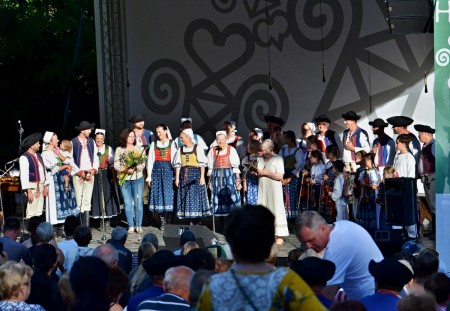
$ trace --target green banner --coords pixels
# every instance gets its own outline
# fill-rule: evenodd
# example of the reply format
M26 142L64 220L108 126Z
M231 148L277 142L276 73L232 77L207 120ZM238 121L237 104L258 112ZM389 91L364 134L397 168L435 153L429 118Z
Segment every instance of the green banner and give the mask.
M450 238L447 231L450 223L450 163L450 0L435 0L434 28L434 63L435 79L434 88L435 110L436 136L436 206L437 232L436 247L441 256L445 261L447 265L450 263Z

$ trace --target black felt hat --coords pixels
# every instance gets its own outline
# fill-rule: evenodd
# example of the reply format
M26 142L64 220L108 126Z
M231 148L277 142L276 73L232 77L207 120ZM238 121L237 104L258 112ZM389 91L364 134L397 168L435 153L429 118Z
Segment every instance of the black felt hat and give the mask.
M415 127L414 128L419 132L424 132L428 133L433 134L435 133L435 129L434 129L427 125L417 124L413 126Z
M324 122L331 123L331 120L324 114L322 114L315 118L315 123Z
M152 276L159 275L164 275L169 268L178 266L183 265L187 265L187 260L186 256L176 256L172 251L168 250L159 250L150 258L142 262L144 268L148 275Z
M95 125L95 123L90 123L87 121L82 121L79 125L75 127L76 130L80 132L84 130L91 129L91 130L94 129Z
M342 113L342 118L344 118L344 120L353 120L355 121L360 119L361 117L362 116L358 115L353 111L349 111L347 112L343 114Z
M21 148L24 150L26 150L38 142L42 137L42 133L38 132L33 134L32 134L24 138L21 143Z
M368 267L370 274L374 277L376 281L383 284L397 287L401 287L408 283L413 277L413 272L403 263L396 259L390 258L386 258L379 262L371 260Z
M384 121L384 120L380 118L376 118L374 121L370 121L369 124L370 125L373 127L378 127L376 128L383 127L388 127L389 124L385 122Z
M291 263L290 268L303 278L309 286L320 285L324 285L334 276L336 268L335 264L331 261L312 256L313 257L307 257L302 260L298 260Z
M145 116L147 115L141 114L137 115L134 115L130 117L129 122L134 124L140 122L145 121Z
M407 126L413 123L414 121L414 120L408 117L402 116L392 116L394 117L387 118L387 122L393 126Z
M281 119L281 118L273 116L265 116L264 120L265 120L266 124L267 123L271 122L276 124L280 126L283 126L285 124L284 120Z

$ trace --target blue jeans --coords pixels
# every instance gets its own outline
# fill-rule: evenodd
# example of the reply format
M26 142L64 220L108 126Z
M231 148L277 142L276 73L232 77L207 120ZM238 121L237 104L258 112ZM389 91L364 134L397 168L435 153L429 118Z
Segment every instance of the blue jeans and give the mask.
M143 198L142 198L144 186L144 178L142 177L135 180L126 180L122 186L120 187L124 202L124 206L126 218L128 223L130 227L142 227L143 211ZM134 203L134 212L136 223L134 223L133 218L133 201Z

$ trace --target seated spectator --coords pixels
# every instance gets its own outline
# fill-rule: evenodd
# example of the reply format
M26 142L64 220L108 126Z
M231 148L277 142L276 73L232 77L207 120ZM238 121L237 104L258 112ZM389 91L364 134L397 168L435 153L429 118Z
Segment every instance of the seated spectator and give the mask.
M92 256L88 256L82 257L75 261L71 270L70 271L70 283L75 295L75 301L70 311L85 311L89 310L104 311L108 311L111 303L106 294L106 289L107 289L109 273L107 265L100 259Z
M210 281L206 284L197 304L198 310L217 310L222 309L241 310L251 306L253 310L268 310L272 308L282 310L325 310L309 286L294 272L285 268L274 269L265 261L268 257L275 240L275 216L266 208L260 205L256 206L248 205L242 208L233 210L230 214L225 234L227 241L230 245L236 263L229 271L211 276ZM223 295L226 287L227 295Z
M90 229L85 225L80 225L75 229L74 234L74 239L78 246L77 248L69 250L67 254L66 261L67 271L70 271L72 267L77 260L82 257L91 256L93 253L93 248L89 247L89 243L90 243L92 239L92 235Z
M421 294L412 294L402 298L397 305L397 311L429 311L436 310L436 303L433 296L427 293L423 293Z
M65 308L65 310L70 310L75 300L75 294L70 284L70 278L69 273L66 273L62 275L58 284L58 288L60 292Z
M204 285L206 284L210 277L212 275L216 273L214 270L208 270L200 269L195 272L191 280L190 287L189 301L192 308L196 307L199 298Z
M37 233L35 234L37 241L37 243L27 249L24 261L27 265L32 266L32 263L34 252L36 248L35 246L43 244L47 244L52 240L54 239L53 227L51 223L47 222L41 222L37 227L35 231ZM56 243L54 246L56 247Z
M110 302L110 306L109 311L120 311L124 309L119 302L123 293L127 290L128 284L128 277L122 269L118 267L112 268L110 266L108 275L109 275L108 279L108 283L106 291L107 297Z
M207 270L215 270L215 260L213 256L208 250L201 248L197 248L192 250L187 254L188 266L194 270L195 271L202 270L200 269Z
M412 282L405 287L405 289L408 295L413 294L421 294L426 293L423 286L426 280L432 275L438 272L439 264L439 257L438 253L434 250L429 248L423 248L419 253L416 259L416 269L414 277Z
M6 252L4 251L3 250L3 245L0 241L0 266L4 264L8 261L8 256Z
M111 235L111 239L108 243L112 245L118 250L119 258L118 265L128 274L131 272L132 252L124 246L126 242L128 236L128 232L125 228L121 227L115 227L112 231Z
M335 272L336 268L335 264L329 260L321 259L317 257L308 257L301 260L294 261L290 264L290 268L298 274L311 288L315 293L320 302L326 307L329 308L333 302L327 298L322 294L322 291L325 287L327 283L333 276Z
M446 310L449 304L450 300L450 278L443 273L435 273L426 280L424 284L424 288L430 293L432 293L435 298L437 305L438 305L436 310Z
M8 261L0 267L0 295L1 299L0 304L0 310L7 310L18 311L22 310L37 311L46 311L42 306L24 303L29 298L30 290L30 283L33 272L31 268L23 263L19 263L14 261Z
M39 224L45 221L39 216L33 216L28 220L27 229L31 237L21 243L23 244L28 248L38 243L38 240L36 234L36 230Z
M133 295L130 299L127 306L127 311L136 311L139 304L146 299L159 296L164 293L163 282L165 273L169 268L186 264L186 260L185 256L178 256L174 255L172 251L166 250L159 250L149 259L143 261L142 264L147 274L151 277L153 281L153 285L147 289L140 293Z
M401 298L399 293L403 288L413 277L413 272L412 268L408 262L404 260L398 260L390 258L385 258L380 262L376 262L372 260L369 264L369 272L374 276L376 285L376 290L375 294L365 297L360 300L366 307L368 311L376 311L380 310L387 311L397 311L397 304Z
M199 247L199 245L195 242L189 241L182 246L181 255L187 255L190 251L194 249L198 249Z
M140 246L138 250L138 260L139 266L132 270L129 275L130 283L130 291L131 295L139 293L152 286L152 279L146 272L142 264L143 261L151 258L156 252L155 248L154 248L153 244L147 242L143 242Z
M169 268L166 272L164 279L164 287L165 293L160 296L144 300L144 301L139 304L137 310L177 310L182 311L184 310L189 311L191 310L189 302L190 284L194 271L188 267L182 266Z
M118 252L115 247L110 244L106 244L100 245L95 248L92 255L95 257L99 258L105 262L108 266L109 267L113 268L118 267L118 263L119 257Z
M34 273L31 279L31 290L30 295L27 301L28 303L41 305L46 311L60 311L63 303L58 287L58 281L51 278L51 276L56 269L57 265L57 253L55 247L49 244L43 244L41 245L37 245L33 257L33 263Z
M20 222L18 218L14 217L8 217L5 221L3 228L3 232L4 236L0 237L0 241L3 245L3 249L8 255L9 260L12 260L18 262L24 259L27 249L23 244L17 242L17 238L21 235Z
M146 233L142 239L141 243L147 242L152 244L154 247L157 252L159 248L159 243L158 239L156 235L152 233ZM132 259L132 269L136 268L139 265L138 260L138 254L134 253Z
M64 225L64 231L66 236L65 240L63 240L57 243L58 248L59 248L64 255L66 258L67 256L68 250L77 248L78 246L73 237L75 230L81 223L79 217L77 217L73 215L69 215L65 220ZM68 268L66 263L65 262L64 267L66 269Z
M196 240L195 235L189 230L184 230L180 237L180 246L174 250L173 251L176 256L181 255L182 250L183 246L184 245L188 242L195 242Z

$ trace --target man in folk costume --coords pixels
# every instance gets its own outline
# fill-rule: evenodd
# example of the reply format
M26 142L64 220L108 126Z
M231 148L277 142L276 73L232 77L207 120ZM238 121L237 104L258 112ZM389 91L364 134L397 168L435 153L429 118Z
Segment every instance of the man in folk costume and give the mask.
M26 151L19 157L20 173L20 178L22 190L24 190L27 199L26 218L28 219L34 216L41 216L43 212L44 199L48 194L48 182L46 178L46 172L43 161L39 152L40 144L39 142L42 137L42 133L35 133L25 138L21 144L21 149Z
M76 197L77 205L82 215L82 223L89 226L89 214L91 210L91 201L95 178L94 177L98 170L99 164L99 160L97 155L95 152L95 143L93 139L89 137L93 128L96 125L87 121L82 121L75 129L79 132L78 136L72 139L72 145L73 159L80 170L73 177L73 185Z
M395 153L395 141L388 135L383 130L389 125L382 118L378 118L373 121L369 122L369 126L371 124L373 133L378 136L374 140L372 144L372 149L371 151L374 155L375 159L374 163L380 173L381 176L383 176L384 167L393 165Z
M428 206L432 216L432 231L424 235L433 240L435 239L436 225L436 209L435 204L436 196L435 185L436 187L435 176L435 140L433 136L436 130L426 125L417 124L413 127L418 131L419 139L423 144L418 167L418 171L424 186L425 195Z
M392 125L392 129L394 134L398 135L405 134L410 135L412 139L409 145L409 151L414 157L416 161L416 164L418 164L420 159L420 152L421 146L419 141L417 137L406 128L414 122L414 120L408 117L402 116L395 116L387 119L387 122Z
M226 132L226 143L231 146L235 148L238 154L240 160L242 160L246 155L246 146L244 145L244 141L242 137L236 135L236 122L227 120L223 123L223 127L222 130ZM217 146L217 142L215 139L212 144L209 146L212 148L216 146Z
M269 139L273 141L274 141L274 130L277 126L283 128L281 127L285 124L284 120L278 117L272 116L265 116L264 120L266 121L268 131L264 132L263 139Z
M369 139L368 133L357 125L357 121L362 117L353 111L349 111L341 115L344 119L344 123L347 128L343 133L342 138L344 150L343 151L343 159L347 171L355 172L357 167L355 160L355 153L361 150L368 152L370 152L370 148Z
M323 147L325 148L329 146L329 145L333 145L337 147L341 157L343 153L343 146L342 141L338 134L334 131L329 129L331 121L326 115L322 114L315 118L316 126L318 130L316 134L319 140L323 141ZM325 152L325 149L320 151Z
M188 129L192 129L193 131L192 124L192 118L188 117L183 117L182 119L181 117L180 134L183 130ZM202 149L206 152L209 149L204 140L201 136L195 133L194 132L193 137L193 138L196 142L197 146ZM174 142L177 149L183 146L184 146L181 140L180 136L176 138Z

